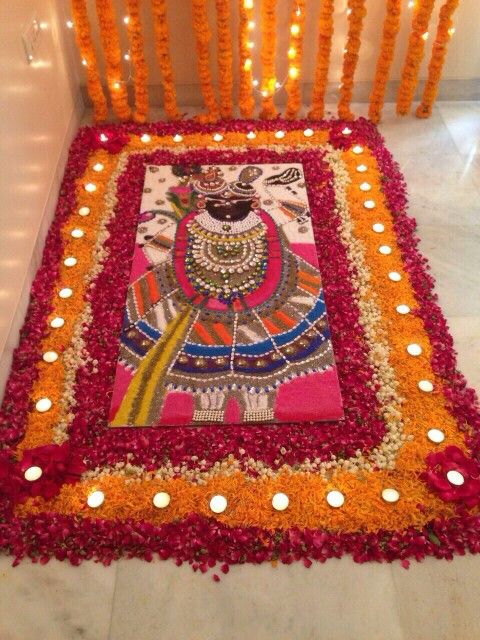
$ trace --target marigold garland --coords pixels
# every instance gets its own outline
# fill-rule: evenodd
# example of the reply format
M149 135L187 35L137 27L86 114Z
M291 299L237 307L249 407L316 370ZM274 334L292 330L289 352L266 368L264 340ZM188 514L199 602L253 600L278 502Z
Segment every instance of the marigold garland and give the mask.
M449 40L452 26L452 16L459 4L459 0L446 0L445 4L441 8L435 41L433 47L428 69L428 74L421 101L416 110L416 116L420 118L426 118L430 116L432 112L432 107L438 91L438 86L447 50L447 44Z
M381 45L376 67L375 75L372 89L369 101L369 119L376 123L379 122L383 106L386 86L394 54L397 35L400 27L400 23L402 0L387 0L386 13L384 21Z
M276 25L276 0L261 0L261 49L260 53L262 81L261 82L262 98L260 116L263 119L269 119L274 118L277 114L273 99L276 81L275 72Z
M153 24L155 39L155 47L157 59L160 71L163 93L164 110L166 115L169 120L179 119L180 117L177 106L176 94L169 47L169 34L166 10L166 0L151 0L151 5L153 20Z
M224 0L216 0L217 30L217 59L219 83L220 109L220 114L223 118L227 119L232 117L233 102L232 97L232 90L233 82L232 67L233 59L231 41L232 40L230 26L230 4Z
M95 122L102 122L107 118L108 112L108 107L106 98L101 84L96 57L90 33L90 28L85 0L72 0L71 4L72 16L74 23L76 40L79 51L82 58L86 64L86 80L88 93L92 101L93 109L93 117Z
M252 60L250 56L250 50L248 46L249 38L249 26L253 21L253 4L248 3L243 0L239 0L239 85L238 100L240 113L243 118L252 118L255 104L253 96L252 71Z
M121 64L121 54L119 38L115 22L115 16L112 3L112 0L95 0L100 32L100 36L105 62L107 82L114 113L122 121L128 120L131 116L131 112L128 103L128 97L125 83L122 81Z
M290 36L289 47L287 54L289 61L289 74L285 85L287 96L287 102L286 106L285 117L289 119L294 119L298 113L301 105L300 74L303 52L303 47L305 16L305 0L292 0L292 6L290 20Z
M134 83L135 109L133 117L134 121L141 123L145 122L148 112L148 91L147 87L148 71L144 55L144 43L140 18L140 0L126 0L126 5L128 17L127 30L130 45L130 49L129 53L132 64L134 75Z
M408 46L397 94L397 113L400 115L405 115L409 112L417 83L419 68L424 55L425 41L424 36L427 32L429 23L434 6L435 0L415 0L419 3L415 7L409 39Z
M200 121L209 122L217 120L219 115L219 111L213 88L209 64L209 42L211 36L206 8L206 0L191 0L192 10L192 19L194 32L196 41L197 61L197 65L200 82L200 87L206 109L206 113L198 118Z
M322 0L321 2L318 23L318 46L316 63L314 84L313 86L311 108L309 112L308 117L312 119L323 119L324 111L325 93L326 91L331 50L334 24L333 22L334 0Z
M358 53L360 48L361 42L360 38L363 26L363 21L366 14L365 0L348 0L348 8L349 12L348 19L349 24L347 41L343 61L342 78L339 92L338 111L339 117L346 119L352 119L353 115L350 110L350 106L353 90L353 81L358 59Z

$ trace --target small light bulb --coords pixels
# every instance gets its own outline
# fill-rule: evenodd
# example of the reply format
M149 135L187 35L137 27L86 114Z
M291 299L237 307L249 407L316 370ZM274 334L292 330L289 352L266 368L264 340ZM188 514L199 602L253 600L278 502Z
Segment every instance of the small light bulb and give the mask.
M252 67L252 59L250 58L246 58L244 62L244 70L246 71L250 71Z
M28 60L31 61L33 61L34 58L33 55L29 54L28 56Z
M253 49L254 47L254 42L250 41L247 43L247 47L250 49Z
M298 78L299 73L298 68L294 67L290 67L289 70L289 76L291 79L295 79Z
M82 60L82 64L83 66L87 66L87 61L84 57Z
M295 12L295 13L298 18L301 14L301 10L300 7L298 7Z
M410 9L414 8L415 4L414 0L410 0L407 5L408 9Z
M244 0L244 8L248 10L251 9L253 9L253 0Z
M114 90L119 90L120 88L120 82L116 81L114 82L113 82L112 86Z
M268 95L269 95L267 90L262 90L262 92L261 92L263 97L268 97Z
M452 27L448 29L448 34L451 38L453 36L456 30L454 27Z
M281 83L278 81L276 81L275 84L275 89L277 89L277 90L281 87Z
M124 24L128 25L130 20L130 17L128 16L124 16L123 19Z
M66 26L70 29L73 29L74 25L74 24L71 20L67 20L66 22Z
M255 87L257 87L259 83L258 79L253 79L252 81L252 85Z
M300 30L300 29L299 25L294 23L293 25L292 23L290 30L291 34L295 36L299 34Z
M426 32L421 35L423 36L421 36L424 41L427 41L429 37L429 32Z
M124 55L124 59L127 61L131 60L130 59L130 55L129 53L125 53Z
M287 55L289 59L294 59L296 56L296 52L297 54L295 47L290 47L288 50Z
M247 28L250 30L253 30L255 28L256 24L253 20L249 20L247 24Z
M350 8L348 8L346 13L348 17L349 16L350 16L352 12L352 9Z

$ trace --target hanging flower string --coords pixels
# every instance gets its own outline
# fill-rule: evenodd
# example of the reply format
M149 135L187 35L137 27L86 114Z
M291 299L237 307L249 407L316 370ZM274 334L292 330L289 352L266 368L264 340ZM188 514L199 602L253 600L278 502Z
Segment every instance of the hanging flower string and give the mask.
M249 32L254 28L253 13L253 0L239 0L239 92L238 96L239 108L241 116L245 118L252 118L255 103L252 90L252 64L251 53L249 47Z
M287 101L285 117L289 119L294 119L297 115L301 105L300 72L302 62L305 14L305 0L292 0L292 7L290 21L290 37L287 55L289 61L288 76L285 87L287 94Z
M131 115L125 83L122 81L121 66L121 54L118 34L115 23L115 16L111 0L96 0L96 6L100 32L100 37L102 45L105 62L107 81L113 109L116 116L121 120L128 120Z
M418 3L415 8L412 20L412 24L406 56L397 93L397 113L400 115L405 115L409 112L417 83L419 69L424 53L425 43L428 37L428 26L433 9L435 0L416 0Z
M216 0L217 32L217 60L219 80L220 110L220 116L227 119L232 117L233 102L232 99L232 87L233 83L232 68L233 59L231 42L232 38L230 28L230 4L224 0Z
M436 36L428 69L428 74L423 93L420 105L416 108L416 116L420 118L426 118L430 116L432 111L432 107L438 91L438 85L446 55L448 42L454 31L452 24L452 16L459 4L459 0L447 0L440 10L439 19Z
M358 60L358 56L361 43L360 38L363 26L363 21L366 14L365 4L365 0L348 0L348 36L343 61L343 66L341 83L339 92L338 111L339 117L346 119L352 119L353 115L350 110L350 105L352 97L354 76Z
M269 119L274 118L277 114L273 99L276 84L275 69L276 26L275 12L276 6L276 0L262 0L261 7L261 50L260 54L262 79L261 84L262 99L260 117L263 119Z
M163 93L164 108L166 116L170 120L180 119L180 115L177 107L176 94L169 47L169 35L166 11L166 0L152 0L151 8L152 6L153 23L155 39L155 47L158 63L160 70Z
M314 82L311 107L308 116L312 119L321 119L324 115L324 109L325 95L328 77L328 71L330 60L333 32L333 22L334 0L323 0L320 5L320 11L318 23L318 47Z
M385 90L394 54L397 35L400 27L401 7L403 0L387 0L387 4L382 37L372 90L370 95L369 110L369 119L376 123L379 122L384 102Z
M126 0L126 6L128 14L127 31L130 48L128 55L132 62L134 78L135 109L133 119L137 122L141 123L145 122L148 111L148 91L147 87L148 71L144 55L144 45L140 15L140 0Z
M107 118L108 112L108 107L106 98L101 83L94 49L91 38L90 28L85 0L72 0L71 7L77 45L86 69L86 80L88 93L92 101L93 109L93 117L95 122L102 122Z
M219 115L219 111L216 99L214 94L209 65L209 42L211 36L209 26L205 0L192 0L192 11L193 27L196 41L197 63L201 91L206 109L206 113L198 118L200 121L207 122L215 121Z

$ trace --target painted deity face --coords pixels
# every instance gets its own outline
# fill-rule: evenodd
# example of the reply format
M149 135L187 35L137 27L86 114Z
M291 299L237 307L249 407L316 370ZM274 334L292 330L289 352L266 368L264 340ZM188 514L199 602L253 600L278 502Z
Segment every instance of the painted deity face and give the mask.
M247 217L247 216L253 207L253 200L235 197L235 195L224 197L223 195L216 197L209 197L205 202L205 207L209 214L214 218L221 221L229 221L234 222L242 220Z

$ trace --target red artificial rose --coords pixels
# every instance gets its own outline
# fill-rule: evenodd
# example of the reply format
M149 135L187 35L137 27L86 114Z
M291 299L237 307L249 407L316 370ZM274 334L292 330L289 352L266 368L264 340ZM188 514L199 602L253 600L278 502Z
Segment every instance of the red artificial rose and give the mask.
M103 149L107 151L111 154L118 154L129 141L129 135L122 130L112 127L95 127L90 130L91 139L90 143L91 149Z
M428 484L429 488L443 500L449 502L456 502L471 508L480 503L480 465L472 459L466 457L462 451L456 446L448 446L442 451L435 453L431 453L426 457L427 469L419 476ZM447 478L447 473L453 470L459 472L464 479L463 485L453 485Z
M72 484L78 481L86 467L80 452L72 450L68 442L61 445L46 445L25 451L19 466L22 476L29 467L39 466L43 472L39 479L33 481L23 480L23 488L25 496L40 496L47 499L51 498L58 494L63 484Z

